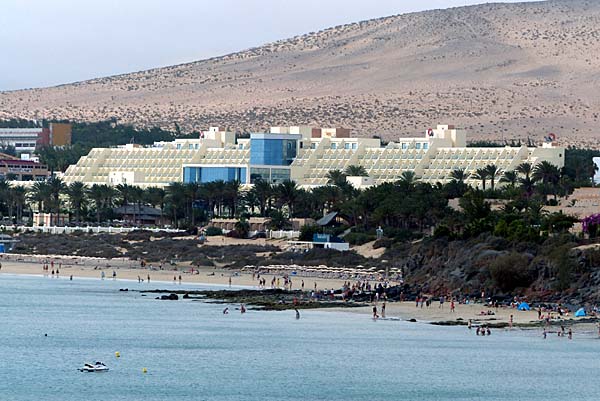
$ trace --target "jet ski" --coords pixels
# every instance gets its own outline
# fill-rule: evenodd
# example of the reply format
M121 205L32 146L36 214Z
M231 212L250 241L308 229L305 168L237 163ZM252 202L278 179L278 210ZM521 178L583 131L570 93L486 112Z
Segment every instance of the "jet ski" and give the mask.
M78 370L81 372L105 372L109 370L109 369L104 363L100 362L95 362L94 364L86 363L85 363L83 367Z

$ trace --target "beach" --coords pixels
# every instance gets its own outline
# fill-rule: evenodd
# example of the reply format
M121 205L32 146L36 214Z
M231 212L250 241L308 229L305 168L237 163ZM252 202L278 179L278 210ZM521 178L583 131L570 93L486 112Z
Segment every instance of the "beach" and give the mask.
M59 278L68 279L72 274L74 278L96 278L100 279L103 271L106 280L112 280L113 270L116 274L116 280L138 280L138 276L146 282L149 275L151 283L161 282L167 284L173 284L175 276L178 285L180 275L184 284L206 284L224 286L228 286L230 278L232 286L254 287L258 289L258 281L251 271L245 271L208 267L198 267L187 264L181 263L176 266L167 265L162 267L149 264L142 268L139 262L126 259L114 259L110 260L102 259L52 256L8 255L4 254L0 259L2 266L0 273L32 275L49 275L52 270L59 269ZM304 279L306 291L314 289L315 282L318 290L329 289L338 289L343 286L344 280L318 277L292 277L292 289L300 289ZM265 274L260 276L266 278L268 285L274 276L273 274ZM49 264L48 272L43 272L43 265L46 260ZM54 260L54 265L49 265ZM283 281L280 285L283 289Z
M138 277L148 284L148 290L158 287L176 290L181 276L181 284L205 284L223 287L228 287L231 279L231 286L237 288L258 288L258 281L250 271L236 271L219 268L205 267L193 267L186 265L160 267L148 265L140 268L139 262L125 259L115 259L111 260L88 258L45 256L5 255L0 259L2 266L0 273L23 275L50 275L51 270L59 270L58 279L68 280L71 275L75 278L100 279L103 272L106 280L113 280L113 270L116 274L115 281L123 281L123 286L127 287L127 281L138 282ZM415 301L407 302L386 302L386 318L414 319L423 322L462 322L466 324L470 318L477 324L509 324L511 314L515 325L523 325L538 322L537 311L521 311L507 307L491 308L481 304L456 304L455 312L451 312L449 301L440 307L439 302L433 302L430 307L424 306L415 307ZM292 289L300 289L303 280L305 284L305 291L312 291L316 282L318 290L342 288L345 280L316 277L292 277ZM355 314L372 315L372 305L363 307L347 308L331 308L327 310L349 312ZM260 276L266 278L268 288L272 279L280 276L267 274ZM49 272L43 272L43 263L54 261L54 266L49 265ZM376 304L380 315L382 302ZM279 284L283 289L283 279ZM494 314L487 316L488 311Z

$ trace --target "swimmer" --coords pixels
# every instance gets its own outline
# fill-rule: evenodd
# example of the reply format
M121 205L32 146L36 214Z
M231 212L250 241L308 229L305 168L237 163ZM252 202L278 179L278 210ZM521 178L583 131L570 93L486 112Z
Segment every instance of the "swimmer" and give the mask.
M245 304L241 304L240 311L242 314L246 313L246 309L244 305Z
M299 309L295 309L296 315L296 319L299 320L300 318L300 314L298 310Z
M228 314L229 312L229 308L227 307L223 310L223 314Z

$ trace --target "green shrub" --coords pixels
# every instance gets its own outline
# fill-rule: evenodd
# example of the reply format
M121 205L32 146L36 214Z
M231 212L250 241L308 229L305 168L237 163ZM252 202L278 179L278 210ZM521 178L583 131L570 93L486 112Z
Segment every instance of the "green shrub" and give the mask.
M524 255L516 253L512 253L507 255L501 256L492 261L489 267L491 276L495 283L502 291L507 292L513 291L516 288L523 287L527 287L533 282L533 278L529 268L529 258Z
M223 233L222 229L218 227L211 226L206 229L206 236L216 236L223 235Z
M377 238L375 237L377 236L364 233L359 233L351 232L344 237L344 240L348 242L349 244L354 245L362 245L368 242L373 241Z

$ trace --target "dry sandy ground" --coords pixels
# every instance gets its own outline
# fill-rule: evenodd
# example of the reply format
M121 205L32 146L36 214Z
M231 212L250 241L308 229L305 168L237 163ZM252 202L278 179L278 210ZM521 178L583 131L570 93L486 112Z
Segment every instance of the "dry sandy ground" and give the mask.
M389 140L403 136L420 134L436 123L454 124L470 131L475 138L497 140L519 138L538 142L550 132L556 133L562 143L597 147L600 94L596 89L600 83L600 32L597 28L600 17L600 2L589 0L553 0L542 2L479 5L393 16L334 27L228 55L191 63L53 87L0 93L0 118L20 117L30 119L50 118L95 121L118 117L120 122L173 129L175 121L186 131L216 125L242 131L260 130L272 125L301 125L342 126L353 128L358 136L382 135Z
M445 303L443 309L439 307L439 303L433 303L429 308L425 307L415 307L415 302L394 302L390 303L386 303L386 317L400 317L404 319L415 319L418 321L437 322L442 321L452 321L461 318L465 323L470 319L483 323L487 321L496 323L501 322L509 322L510 315L513 315L513 323L526 323L537 321L537 312L533 311L519 311L509 308L487 308L480 304L473 304L469 305L457 304L455 312L451 312L449 303ZM348 309L338 309L336 310L355 313L372 314L372 306L367 307ZM496 314L492 316L481 315L481 311L486 312L490 310ZM377 303L378 313L381 314L381 310L382 302Z
M238 272L207 267L201 268L193 267L198 273L190 273L191 266L178 266L179 270L171 266L167 266L161 271L157 265L140 268L138 263L124 259L105 260L86 258L56 258L48 258L48 261L55 260L54 269L60 268L60 279L68 279L70 275L76 277L96 278L101 279L101 272L105 272L105 280L112 279L113 270L117 275L117 280L137 280L139 276L147 282L147 277L150 276L151 283L160 282L172 285L174 277L181 275L183 283L201 283L228 286L230 277L232 286L238 286L257 287L257 281L252 279L252 272ZM43 257L38 258L30 257L23 261L16 261L13 255L8 261L6 254L1 260L2 266L0 273L13 274L43 275ZM301 283L304 279L306 290L313 289L315 281L318 289L342 288L343 280L328 279L313 277L299 277L292 277L293 289L301 289ZM263 275L269 284L274 275Z

